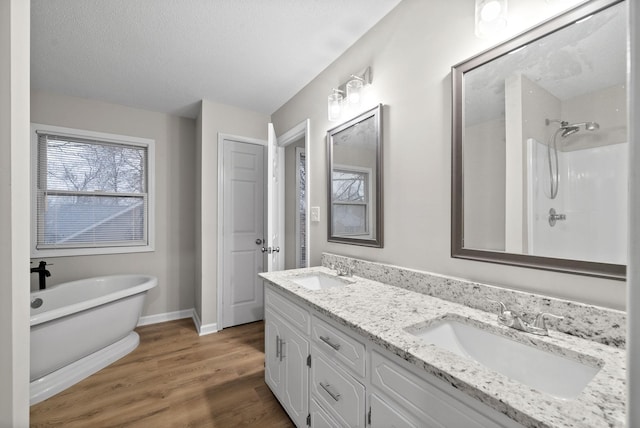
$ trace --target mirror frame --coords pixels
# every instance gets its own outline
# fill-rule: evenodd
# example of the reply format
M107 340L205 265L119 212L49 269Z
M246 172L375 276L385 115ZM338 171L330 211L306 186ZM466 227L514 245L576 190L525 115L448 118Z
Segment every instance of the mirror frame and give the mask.
M340 243L379 248L383 248L383 194L382 187L383 183L382 138L382 104L378 104L377 106L327 131L326 145L327 149L327 236L328 242ZM332 235L332 222L333 218L332 211L332 182L333 160L333 139L335 135L344 130L372 117L374 118L375 129L376 133L376 176L373 180L375 187L376 203L374 207L376 214L376 219L372 227L375 227L376 232L375 239L362 239L336 235Z
M619 280L626 280L626 265L568 259L564 259L468 248L464 248L463 140L464 117L463 112L464 100L464 74L508 53L521 48L530 43L568 26L585 17L598 12L626 0L593 0L585 4L582 4L542 23L504 42L452 67L452 176L451 257L479 261L598 277Z

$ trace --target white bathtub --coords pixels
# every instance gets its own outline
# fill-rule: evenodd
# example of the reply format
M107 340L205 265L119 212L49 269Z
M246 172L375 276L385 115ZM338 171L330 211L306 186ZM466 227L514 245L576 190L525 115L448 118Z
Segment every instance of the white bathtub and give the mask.
M47 289L31 293L30 342L30 403L35 404L52 396L96 372L132 351L138 346L139 336L133 331L139 320L147 290L157 286L157 278L144 275L114 275L70 282L53 286ZM34 308L40 301L42 306Z

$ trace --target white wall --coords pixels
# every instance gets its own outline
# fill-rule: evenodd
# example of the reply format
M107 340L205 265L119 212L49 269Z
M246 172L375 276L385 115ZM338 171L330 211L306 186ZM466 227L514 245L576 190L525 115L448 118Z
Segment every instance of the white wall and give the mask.
M505 158L506 154L505 141L505 119L497 118L470 126L465 128L465 147L463 155L463 161L465 169L464 179L464 235L466 248L505 251L505 193L506 183Z
M584 147L590 147L627 142L628 135L627 124L628 119L627 102L627 84L621 84L562 101L561 112L562 119L574 123L593 121L597 122L601 128L595 131L583 131L568 137L565 151L578 150Z
M640 137L640 88L640 4L636 1L629 2L631 27L630 56L631 69L629 91L633 95L630 100L629 128L630 144L629 150L630 182L629 201L630 205L629 216L629 238L628 295L627 375L628 394L627 399L627 428L640 428L640 408L637 404L640 400L640 220L640 172L635 166L640 165L640 149L637 144Z
M30 9L29 2L21 0L0 0L0 7L0 309L0 427L27 427L29 419L29 287L28 259L29 223L28 219L29 205L29 108L30 62L29 57Z
M202 326L207 330L216 330L217 316L218 246L217 242L218 210L218 134L220 133L266 140L269 117L263 114L203 100L198 120L197 152L198 156L195 169L198 186L196 220L199 240L196 247L197 260L196 264L200 267L196 294L199 300L196 310Z
M368 33L272 116L279 134L309 116L313 125L310 143L311 205L321 207L322 218L326 219L326 176L325 131L333 126L326 119L326 99L332 88L345 81L350 74L372 65L374 83L368 89L373 103L384 103L384 146L385 246L382 250L326 242L326 222L311 223L311 265L319 265L321 253L325 251L445 274L516 289L524 290L617 308L625 308L625 282L450 258L451 90L450 67L489 47L496 41L480 40L474 36L474 3L467 0L455 0L444 2L428 2L420 0L405 0ZM509 2L510 34L515 34L570 6L572 2L536 2L516 0Z
M196 141L194 120L92 100L33 91L31 101L31 121L38 123L154 139L156 147L156 204L155 251L146 253L47 258L54 266L50 266L51 277L47 279L49 285L93 276L124 273L147 273L158 277L158 287L149 291L142 316L192 309L194 304L195 264L195 229L193 218L195 176L194 172ZM32 287L37 287L37 277L33 274ZM28 217L28 210L24 215Z
M622 264L627 264L628 206L628 143L613 144L566 152L558 151L559 167L559 186L557 196L553 201L549 197L549 174L547 146L538 142L534 146L533 164L537 179L533 182L532 231L532 238L530 242L530 252L535 255ZM552 228L548 222L548 215L550 208L554 208L558 214L566 214L566 220L558 221Z

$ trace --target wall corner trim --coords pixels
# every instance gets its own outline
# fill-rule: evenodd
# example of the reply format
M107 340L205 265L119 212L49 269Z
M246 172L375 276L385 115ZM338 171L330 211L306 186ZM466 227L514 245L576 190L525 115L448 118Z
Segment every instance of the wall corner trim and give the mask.
M192 316L193 321L200 336L207 335L213 333L215 333L219 331L217 323L212 323L203 325L198 315L196 310L194 308Z

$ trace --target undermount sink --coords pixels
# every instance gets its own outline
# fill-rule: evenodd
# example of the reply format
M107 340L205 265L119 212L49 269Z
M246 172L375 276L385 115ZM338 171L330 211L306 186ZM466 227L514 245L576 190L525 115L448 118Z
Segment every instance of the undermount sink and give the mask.
M302 276L294 277L290 280L297 284L310 290L318 290L336 287L342 287L348 284L348 282L337 277L332 276L320 273L311 273L311 274Z
M577 397L601 368L589 365L540 349L520 343L508 338L459 321L454 318L445 318L421 327L412 326L404 330L428 343L479 363L490 369L537 390L562 399L573 399ZM598 364L594 358L594 365Z

